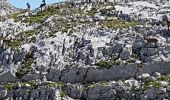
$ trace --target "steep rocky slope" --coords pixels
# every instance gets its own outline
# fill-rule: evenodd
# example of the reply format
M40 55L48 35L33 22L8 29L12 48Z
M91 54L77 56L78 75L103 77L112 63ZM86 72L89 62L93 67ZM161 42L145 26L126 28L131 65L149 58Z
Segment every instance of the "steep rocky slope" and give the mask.
M47 9L42 12L38 9L29 12L13 14L4 18L0 23L0 65L1 63L0 72L0 98L13 100L24 99L43 100L78 99L101 100L120 99L131 100L170 99L170 87L169 89L170 71L170 44L169 34L170 32L167 28L166 24L163 20L164 15L169 15L168 2L157 2L138 1L134 2L101 3L90 4L73 2L73 3L66 2L53 4L48 6Z
M7 0L1 0L0 3L0 16L8 15L12 13L18 12L21 10L13 6L9 3L8 2Z

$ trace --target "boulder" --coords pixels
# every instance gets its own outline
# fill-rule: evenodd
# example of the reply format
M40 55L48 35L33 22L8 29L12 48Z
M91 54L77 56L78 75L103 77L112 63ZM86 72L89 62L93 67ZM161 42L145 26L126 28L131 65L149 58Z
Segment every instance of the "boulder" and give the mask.
M29 74L31 73L24 75L21 80L26 81L26 82L29 81L39 79L41 78L41 75L39 74L34 73L36 74Z
M152 56L156 54L158 54L158 49L156 48L142 48L141 50L141 54L145 56Z
M79 52L77 56L77 60L78 62L81 58L81 60L85 60L86 59L86 55L85 52Z
M40 47L45 46L45 44L46 46L45 41L41 41L38 43Z
M138 81L133 79L128 79L130 80L127 80L124 82L126 86L131 87L129 88L137 87L139 85Z
M136 51L136 49L144 47L144 45L145 45L143 41L139 41L141 42L135 42L132 47L134 51L135 49Z
M0 99L5 98L7 95L7 90L0 90Z
M163 54L170 54L170 45L166 45L163 49L163 51L162 49Z
M144 80L150 77L151 76L147 73L145 73L137 77L140 79Z
M120 42L120 43L115 44L115 45L108 48L108 54L121 53L119 52L123 49L124 45L124 44Z
M150 89L148 90L147 90L145 95L147 98L147 100L152 99L152 100L156 99L157 95L156 91L157 92L155 89Z
M47 70L48 72L46 75L48 81L52 81L57 82L59 81L59 76L60 78L61 71L58 70L53 68L51 68Z
M152 75L155 77L160 77L161 75L161 73L157 72L156 72Z
M122 60L126 60L130 58L132 53L130 49L125 49L120 53L120 57Z
M169 93L170 91L170 86L166 86L166 89Z
M10 71L7 71L0 74L0 82L17 82L18 80L18 78L14 75L16 74Z

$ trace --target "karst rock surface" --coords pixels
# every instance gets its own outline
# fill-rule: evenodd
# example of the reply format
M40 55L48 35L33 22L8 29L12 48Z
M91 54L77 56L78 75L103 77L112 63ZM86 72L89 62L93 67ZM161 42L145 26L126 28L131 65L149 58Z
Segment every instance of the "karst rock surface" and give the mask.
M167 0L154 0L150 1L142 0L120 0L92 1L93 3L81 1L69 1L57 3L49 5L41 12L40 8L29 11L17 9L9 4L6 0L2 0L0 6L0 99L5 100L76 100L113 100L170 100L170 94L170 30L168 30L168 21L165 20L165 16L170 19L169 15L170 13L170 2Z

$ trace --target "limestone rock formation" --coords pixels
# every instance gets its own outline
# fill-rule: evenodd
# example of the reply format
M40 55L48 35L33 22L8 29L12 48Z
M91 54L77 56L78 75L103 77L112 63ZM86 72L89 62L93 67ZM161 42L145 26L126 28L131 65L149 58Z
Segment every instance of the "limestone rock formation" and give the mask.
M19 12L18 14L8 15L12 12L19 11L14 7L10 6L5 0L1 0L0 7L0 17L0 36L0 99L5 100L67 100L78 99L99 100L153 100L170 100L170 89L169 85L170 75L170 37L168 28L163 18L166 14L167 18L169 14L169 2L165 1L151 0L153 1L123 0L103 0L91 3L79 2L63 2L47 5L46 9L41 12L39 8L28 12Z

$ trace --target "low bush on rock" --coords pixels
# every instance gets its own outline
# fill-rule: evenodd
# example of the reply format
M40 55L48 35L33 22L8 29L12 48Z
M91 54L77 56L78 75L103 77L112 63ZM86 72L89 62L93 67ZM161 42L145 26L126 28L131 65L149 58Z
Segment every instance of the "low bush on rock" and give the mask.
M111 21L100 21L100 23L99 23L101 27L104 27L105 26L109 28L126 28L133 27L137 25L141 25L143 24L138 22L132 21L131 22L120 20L113 20Z
M112 63L115 65L119 65L123 62L120 60L116 60Z
M26 74L30 72L32 68L31 66L33 62L33 59L32 58L28 58L30 59L25 60L19 69L17 69L16 76L19 78L21 78Z
M161 84L156 81L145 81L141 88L141 89L143 92L151 88L152 87L155 89L159 89L161 86Z
M145 64L141 63L137 65L137 67L142 68L145 66L143 65Z
M107 69L111 67L112 67L113 63L112 65L112 62L108 61L103 61L103 60L99 62L95 65L98 66L102 69L104 68L108 68Z
M161 75L163 76L158 77L157 80L162 81L168 81L169 79L169 77L167 76Z

